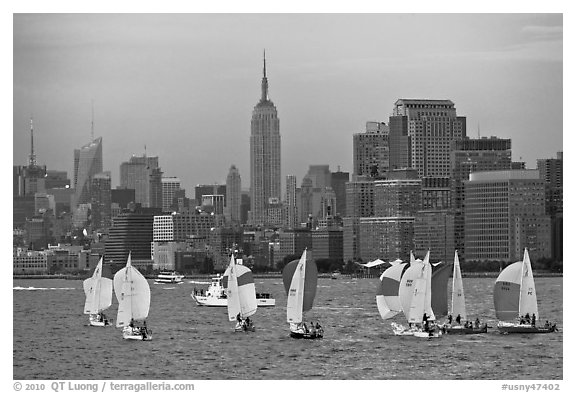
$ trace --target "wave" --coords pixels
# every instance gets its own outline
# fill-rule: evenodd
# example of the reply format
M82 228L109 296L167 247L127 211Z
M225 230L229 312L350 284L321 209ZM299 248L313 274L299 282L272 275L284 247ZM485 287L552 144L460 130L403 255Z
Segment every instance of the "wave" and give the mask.
M61 287L49 288L45 288L27 287L27 288L17 286L19 287L13 287L13 290L26 290L30 291L43 290L75 290L76 288Z

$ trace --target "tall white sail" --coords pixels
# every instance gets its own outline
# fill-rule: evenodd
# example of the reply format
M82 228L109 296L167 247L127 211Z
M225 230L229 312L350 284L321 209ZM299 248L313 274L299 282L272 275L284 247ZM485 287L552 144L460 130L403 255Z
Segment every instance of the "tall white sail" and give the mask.
M455 316L459 315L463 321L467 320L464 291L463 288L463 282L460 267L458 255L457 251L455 251L454 263L453 270L453 275L451 315Z
M527 314L531 316L534 314L537 321L539 318L536 291L528 250L525 247L523 261L522 263L519 302L519 315L523 316Z
M148 283L144 276L135 268L131 264L131 254L129 254L128 260L125 268L118 271L114 277L114 289L119 303L116 326L119 327L127 326L131 319L138 320L144 320L148 315L150 304L150 288Z
M223 276L227 276L227 287L226 291L227 299L227 307L229 320L232 321L236 320L237 315L240 314L240 299L238 291L238 286L236 274L235 263L234 257L232 254L229 266Z
M302 318L304 298L304 288L306 265L306 249L304 251L293 275L288 293L287 306L287 322L292 323L298 323L302 322Z
M235 321L238 314L240 314L241 318L246 318L256 313L257 309L257 303L255 286L253 276L251 270L245 266L236 264L233 255L229 266L224 274L227 278L227 300L229 321Z
M404 273L401 278L398 293L399 298L402 310L406 318L409 319L410 315L410 310L415 290L414 289L416 280L422 276L424 266L422 261L418 261L414 260L411 254L411 262L409 267Z
M408 313L407 318L409 323L422 323L423 319L423 315L425 311L426 293L426 280L423 273L421 277L417 278L414 282L414 290L413 294L412 299Z
M426 291L425 296L424 311L427 315L429 320L436 320L434 313L432 309L432 284L431 286L432 278L432 267L429 261L430 257L430 251L428 251L423 262L424 266L424 271L426 283Z
M112 302L112 280L108 278L102 277L102 272L103 258L101 258L92 276L83 282L83 286L86 296L84 311L85 314L97 314L105 310L111 306Z

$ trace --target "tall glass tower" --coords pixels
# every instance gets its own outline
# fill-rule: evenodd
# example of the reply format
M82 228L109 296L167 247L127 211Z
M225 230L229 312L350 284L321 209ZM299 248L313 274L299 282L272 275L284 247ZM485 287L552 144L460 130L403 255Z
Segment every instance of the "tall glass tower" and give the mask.
M74 150L74 177L75 199L75 206L90 202L90 186L92 177L97 174L103 172L102 149L102 138L100 137L80 148Z
M252 114L250 143L251 203L251 225L267 225L270 221L268 217L268 206L277 205L281 199L281 138L279 130L279 121L276 107L268 97L268 82L266 74L266 63L264 54L263 77L261 84L261 99L255 107Z

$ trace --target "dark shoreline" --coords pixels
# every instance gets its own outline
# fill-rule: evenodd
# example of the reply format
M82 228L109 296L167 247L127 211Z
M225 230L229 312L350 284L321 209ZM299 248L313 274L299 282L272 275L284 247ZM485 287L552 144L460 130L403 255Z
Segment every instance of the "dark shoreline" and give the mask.
M56 279L79 280L84 280L90 276L76 275L13 275L13 279ZM500 272L462 272L462 276L465 278L497 278ZM353 279L378 278L380 275L365 275L359 274L357 275L341 275L336 279ZM534 277L563 277L563 273L545 272L533 272ZM283 276L279 273L268 273L266 274L254 274L254 278L258 279L279 278ZM197 279L209 279L215 275L201 274L186 276L184 280ZM317 276L320 278L332 278L331 273L321 273ZM151 279L157 278L155 275L147 275L146 278Z

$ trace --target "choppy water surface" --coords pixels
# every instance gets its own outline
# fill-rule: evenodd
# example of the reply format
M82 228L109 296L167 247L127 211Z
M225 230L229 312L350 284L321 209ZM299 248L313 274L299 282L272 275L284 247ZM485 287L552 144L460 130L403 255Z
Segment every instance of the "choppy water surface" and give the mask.
M257 291L273 293L277 305L273 308L260 308L254 318L257 329L256 333L233 333L233 323L227 321L226 308L210 308L196 306L190 296L195 284L163 285L151 284L152 299L148 325L155 335L152 342L123 341L121 331L115 327L99 328L88 326L88 317L82 314L85 297L81 281L63 280L13 280L14 326L13 379L356 379L563 379L563 333L527 335L500 335L495 328L483 335L447 336L432 340L393 336L389 322L405 322L401 314L389 321L380 320L375 301L376 279L319 279L315 308L305 316L308 321L319 320L326 332L323 340L296 340L289 337L285 314L286 297L280 279L256 279ZM496 326L492 296L493 278L464 278L468 314ZM562 331L562 278L535 278L541 318L555 320ZM116 299L108 314L115 318L117 306Z

